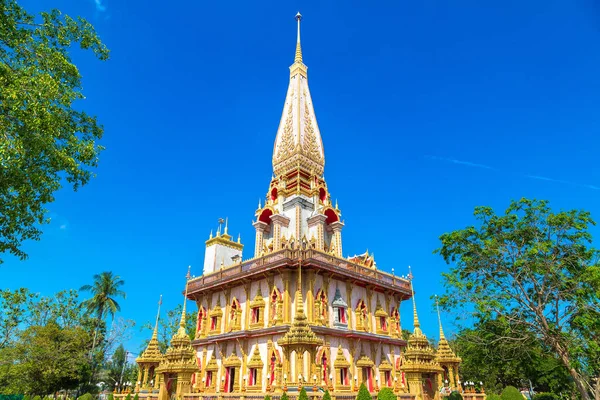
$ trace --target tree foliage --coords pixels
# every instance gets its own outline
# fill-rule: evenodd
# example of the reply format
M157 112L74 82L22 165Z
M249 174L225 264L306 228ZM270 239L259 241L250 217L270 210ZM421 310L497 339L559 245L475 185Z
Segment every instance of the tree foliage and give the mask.
M571 377L558 358L550 352L546 346L530 334L528 339L518 342L499 340L509 332L517 334L512 330L523 329L512 325L503 320L487 320L476 323L473 327L460 330L452 341L452 348L462 357L461 370L461 375L470 377L476 381L482 381L488 393L498 393L505 387L509 385L520 386L529 381L537 391L549 391L571 395L574 389Z
M75 19L63 15L57 10L43 13L37 18L27 12L14 0L0 0L0 228L0 254L8 252L22 259L27 256L20 246L24 240L40 238L41 232L39 225L47 222L45 205L53 201L55 192L60 189L63 178L76 190L88 182L93 175L91 169L97 166L98 155L102 148L95 142L102 137L102 129L95 118L73 107L76 101L84 98L81 86L81 76L78 69L72 62L69 53L71 47L78 44L81 49L90 50L101 60L107 60L109 52L98 37L91 24L82 18Z
M328 390L326 389L323 395L322 400L331 400L331 396Z
M532 337L551 350L571 376L583 400L589 400L594 390L593 379L600 376L600 354L597 340L600 336L600 267L598 263L598 251L590 246L592 238L588 228L595 224L588 212L575 210L553 213L545 201L523 199L512 202L504 214L498 215L489 207L477 207L474 214L479 224L440 236L442 246L436 251L452 266L449 272L443 274L447 293L441 299L442 306L474 317L476 321L499 320L513 328L496 337L499 342L525 343Z
M371 394L369 392L364 382L360 384L359 390L356 399L357 400L372 400Z
M397 398L392 389L387 387L383 387L378 393L377 396L377 400L396 400Z
M19 342L15 345L12 353L14 365L9 372L10 381L20 383L25 392L30 393L42 394L53 393L61 389L73 389L80 383L83 377L89 376L89 365L86 354L89 343L89 334L80 328L62 328L53 321L44 326L32 326L21 333Z
M523 400L523 396L517 388L513 386L506 386L502 391L500 396L502 400Z
M298 399L299 400L308 400L307 392L306 391L304 387L303 386L299 394Z

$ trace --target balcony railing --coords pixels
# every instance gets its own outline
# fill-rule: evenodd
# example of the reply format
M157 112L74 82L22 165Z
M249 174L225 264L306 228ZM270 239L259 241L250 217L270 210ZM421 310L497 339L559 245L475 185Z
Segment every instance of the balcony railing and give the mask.
M350 276L357 280L361 280L371 284L376 284L404 292L406 295L410 295L410 284L407 280L376 269L367 267L314 249L294 249L284 249L264 256L229 266L208 275L195 278L189 281L188 288L190 293L201 290L240 278L256 274L285 265L289 265L302 260L303 265L309 264L343 276Z

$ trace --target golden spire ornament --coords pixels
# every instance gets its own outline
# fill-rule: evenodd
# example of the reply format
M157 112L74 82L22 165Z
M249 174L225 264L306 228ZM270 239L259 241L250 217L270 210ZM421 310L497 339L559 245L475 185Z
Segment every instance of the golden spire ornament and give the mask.
M297 42L294 62L297 63L302 64L303 60L302 59L302 54L300 38L300 21L302 20L302 16L299 11L294 18L297 20Z

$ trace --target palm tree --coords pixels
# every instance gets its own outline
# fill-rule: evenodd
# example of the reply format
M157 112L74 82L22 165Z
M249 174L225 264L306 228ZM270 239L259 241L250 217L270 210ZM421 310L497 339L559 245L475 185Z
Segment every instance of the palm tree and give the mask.
M91 298L82 303L87 308L89 312L96 314L96 323L92 348L90 355L91 358L95 348L99 323L109 314L113 320L116 312L120 311L120 306L114 298L119 297L126 298L126 293L119 288L124 285L124 281L119 276L115 275L111 272L104 272L93 276L94 281L93 285L85 285L80 288L81 291L88 291L92 294Z

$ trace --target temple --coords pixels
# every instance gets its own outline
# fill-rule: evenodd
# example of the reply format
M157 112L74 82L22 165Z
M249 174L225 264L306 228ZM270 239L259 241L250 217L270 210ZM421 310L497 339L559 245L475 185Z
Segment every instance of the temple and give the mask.
M289 84L275 141L272 160L273 173L264 201L260 201L255 213L255 244L249 259L243 261L244 244L228 235L228 220L207 241L202 276L186 280L185 297L197 305L197 322L192 341L184 326L184 315L165 355L158 348L156 327L146 350L137 360L141 372L136 387L140 395L159 399L178 398L263 396L269 394L276 399L284 392L294 398L303 386L316 399L327 389L337 398L353 399L363 382L374 395L383 387L391 388L399 397L421 400L438 398L444 384L454 389L460 385L457 368L460 360L451 350L440 326L440 344L437 353L420 329L411 280L378 269L373 254L366 253L344 258L342 234L345 225L338 204L334 204L324 178L325 152L308 84L307 67L304 63L300 39L301 14L297 14L296 58L290 68ZM401 302L413 297L414 331L403 339L399 310Z

